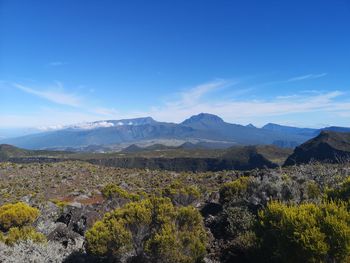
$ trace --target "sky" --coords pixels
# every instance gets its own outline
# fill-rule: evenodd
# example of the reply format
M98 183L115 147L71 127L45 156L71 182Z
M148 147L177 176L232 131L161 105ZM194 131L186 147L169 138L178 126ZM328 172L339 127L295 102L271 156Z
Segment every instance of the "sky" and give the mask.
M192 115L204 112L216 114L228 122L243 124L252 123L258 127L270 122L301 127L350 126L350 2L346 0L295 0L291 1L229 0L178 0L174 1L156 0L145 1L137 0L52 0L48 1L32 0L0 0L0 130L23 128L44 129L88 121L116 119L150 116L159 121L180 122Z

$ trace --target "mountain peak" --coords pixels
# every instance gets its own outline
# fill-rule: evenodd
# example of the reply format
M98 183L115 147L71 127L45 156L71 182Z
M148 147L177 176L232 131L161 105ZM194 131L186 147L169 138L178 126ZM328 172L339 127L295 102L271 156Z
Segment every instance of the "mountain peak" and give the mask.
M247 125L246 126L246 127L253 128L257 128L251 123Z
M191 117L182 122L182 124L186 125L190 124L199 123L212 123L210 124L217 123L224 123L223 119L222 119L216 115L207 113L199 113L201 114L191 116Z
M268 123L261 128L263 129L268 129L270 130L283 127L283 126L278 124L272 123ZM290 126L285 126L288 127Z

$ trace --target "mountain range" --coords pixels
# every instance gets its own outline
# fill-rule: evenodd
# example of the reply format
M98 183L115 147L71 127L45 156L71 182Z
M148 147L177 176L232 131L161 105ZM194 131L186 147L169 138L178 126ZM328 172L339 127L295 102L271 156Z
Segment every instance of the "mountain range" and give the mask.
M18 147L29 149L58 149L62 150L73 149L94 149L95 152L102 148L105 151L118 149L118 145L122 145L126 147L132 144L140 144L150 142L154 144L160 143L169 146L178 146L187 142L203 147L216 148L226 148L237 145L274 145L287 148L293 148L316 136L323 130L328 130L344 132L350 132L350 128L340 127L328 127L321 129L301 128L285 126L270 123L260 128L258 128L250 124L245 126L243 125L228 123L216 115L205 113L200 113L189 118L178 124L167 122L159 122L150 117L130 119L114 120L107 120L85 123L64 127L54 130L12 138L4 139L0 140L0 143L14 145Z
M265 167L272 168L282 165L286 166L295 165L312 162L333 163L348 162L350 159L350 132L338 132L327 130L323 130L315 137L295 148L294 150L286 148L285 149L270 145L236 146L225 149L206 149L189 142L187 142L179 146L166 146L162 144L155 144L145 147L141 147L135 144L129 146L118 152L112 153L79 153L58 151L38 150L26 150L10 145L0 144L0 162L7 161L20 163L41 162L57 162L71 160L79 160L101 165L128 168L138 168L161 169L180 171L213 171L237 169L238 170L246 170Z

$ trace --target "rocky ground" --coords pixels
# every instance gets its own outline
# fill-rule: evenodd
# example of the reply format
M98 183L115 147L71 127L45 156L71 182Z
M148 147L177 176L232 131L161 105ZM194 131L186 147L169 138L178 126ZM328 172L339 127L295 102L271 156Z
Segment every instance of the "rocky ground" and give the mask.
M251 176L253 188L245 201L249 207L263 207L272 199L288 200L295 203L300 203L306 200L316 202L320 201L322 196L312 196L309 191L310 182L315 185L320 192L329 187L337 185L349 176L350 168L348 164L327 165L313 164L283 168L254 170L245 172L235 171L207 172L201 173L164 171L141 169L125 169L93 165L85 162L75 161L65 161L67 162L17 164L6 162L0 164L0 205L7 203L23 201L39 209L41 213L34 225L36 229L47 237L48 244L35 244L29 241L20 243L13 246L6 246L0 242L0 262L80 262L87 262L84 245L85 240L84 235L86 230L105 213L123 205L126 201L119 199L107 199L102 193L104 187L111 183L118 185L127 191L145 196L149 194L160 194L163 189L176 182L188 186L195 186L201 195L192 204L200 210L208 232L211 237L206 262L225 262L222 258L223 249L227 243L223 234L217 228L222 216L219 191L223 184L244 176Z

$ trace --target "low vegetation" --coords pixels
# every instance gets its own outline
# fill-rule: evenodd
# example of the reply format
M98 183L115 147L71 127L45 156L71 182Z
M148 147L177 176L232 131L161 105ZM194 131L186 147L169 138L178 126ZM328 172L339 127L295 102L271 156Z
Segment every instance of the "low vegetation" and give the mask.
M62 262L65 256L67 262L94 262L108 259L123 262L198 262L202 260L220 262L350 262L350 183L349 178L350 168L347 163L339 164L312 164L272 169L257 169L249 171L193 172L179 172L139 169L125 169L99 166L77 161L56 163L34 163L26 164L0 163L0 246L9 253L19 259L26 258L18 249L32 253L38 253L37 258L48 258L54 262ZM0 259L5 262L4 253L0 251Z
M349 262L350 258L350 214L345 203L331 201L317 205L310 203L305 203L298 205L287 205L280 202L272 202L268 204L267 208L259 212L259 236L263 245L261 249L267 258L266 262Z
M33 223L40 213L38 209L31 207L28 205L22 202L17 202L19 203L11 204L6 204L0 207L0 227L1 229L6 231L14 227L22 227Z
M41 233L37 232L35 228L31 226L40 214L39 210L28 205L22 202L12 204L6 204L0 207L0 229L2 230L0 233L0 242L4 242L8 245L12 245L20 241L24 241L31 240L35 242L45 242L46 240L45 236Z
M197 262L205 256L206 248L206 234L200 213L194 207L174 207L169 198L161 198L154 197L138 202L133 202L129 203L122 208L117 209L110 213L107 213L101 221L97 221L93 227L86 233L87 247L87 251L95 255L121 259L125 253L129 253L139 260L150 262Z

